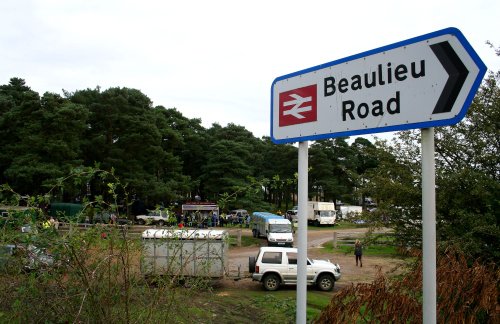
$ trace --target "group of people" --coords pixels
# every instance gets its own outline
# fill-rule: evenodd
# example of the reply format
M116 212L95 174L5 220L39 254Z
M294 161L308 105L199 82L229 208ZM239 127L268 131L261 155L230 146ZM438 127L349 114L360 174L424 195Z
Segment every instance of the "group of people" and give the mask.
M180 215L180 213L177 217L177 223L179 228L182 228L186 226L195 227L223 227L229 224L237 224L242 225L248 228L250 224L250 215L239 215L237 214L228 216L223 213L219 215L215 212L210 215L204 215L200 213L195 212L190 214Z
M223 216L219 217L216 212L211 215L204 215L198 212L187 214L183 214L185 215L179 214L177 216L177 223L179 228L183 228L187 225L191 227L198 227L203 228L210 227L223 226L224 222Z

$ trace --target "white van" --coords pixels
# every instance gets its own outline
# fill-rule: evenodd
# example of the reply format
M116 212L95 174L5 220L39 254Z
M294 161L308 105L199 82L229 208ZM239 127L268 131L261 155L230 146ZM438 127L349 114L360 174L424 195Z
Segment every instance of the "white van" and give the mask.
M259 237L263 236L267 238L268 245L283 246L293 247L293 234L292 225L290 221L278 215L266 212L253 212L251 219L252 232L254 237Z

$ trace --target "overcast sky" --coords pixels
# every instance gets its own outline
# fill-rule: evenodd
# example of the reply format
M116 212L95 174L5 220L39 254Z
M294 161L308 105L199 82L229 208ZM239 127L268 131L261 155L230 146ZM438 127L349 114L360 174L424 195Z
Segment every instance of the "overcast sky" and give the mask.
M187 118L201 118L204 126L209 128L215 121L223 126L231 122L245 127L258 137L270 135L270 87L276 77L449 27L459 28L490 70L500 71L500 59L484 42L491 41L496 47L500 46L500 0L342 1L335 0L319 1L272 0L260 1L215 0L137 1L98 0L0 0L0 84L7 84L12 77L22 77L32 89L42 94L47 91L62 94L62 89L72 91L93 88L125 87L138 89L150 98L155 106L175 107Z

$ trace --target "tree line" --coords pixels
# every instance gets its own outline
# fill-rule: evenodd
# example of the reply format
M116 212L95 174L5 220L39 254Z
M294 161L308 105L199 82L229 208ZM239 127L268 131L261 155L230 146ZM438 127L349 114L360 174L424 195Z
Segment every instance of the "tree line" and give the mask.
M151 100L139 90L119 87L103 90L99 87L71 92L63 91L63 96L47 92L41 96L30 88L22 78L12 78L9 83L0 86L0 184L28 196L42 195L59 180L76 168L93 167L110 171L125 185L131 202L136 201L149 208L159 205L167 206L200 197L204 200L219 202L222 209L274 210L287 209L296 204L297 180L297 148L293 145L274 145L268 137L257 138L243 126L232 124L203 127L199 118L186 118L178 109L154 106ZM499 238L500 149L500 91L499 87L500 73L489 72L463 121L454 126L435 128L437 216L438 241L460 246L472 255L496 260L500 259ZM309 151L309 198L358 204L365 197L372 197L378 204L376 211L362 215L373 224L393 227L399 235L400 244L407 246L419 246L421 242L421 171L419 131L397 132L391 142L379 140L336 138L312 142ZM53 200L71 202L80 201L90 196L105 196L109 191L108 184L97 176L86 181L76 181L53 193ZM4 189L1 199L8 199Z
M226 208L244 208L252 210L256 208L291 208L295 203L297 160L297 148L292 145L274 145L269 137L257 138L243 126L232 124L225 126L214 124L209 128L203 127L199 118L186 118L178 109L154 106L151 100L139 90L119 87L103 90L99 88L80 90L70 93L63 90L63 96L47 92L41 96L30 88L23 79L13 77L7 85L0 85L0 182L8 184L14 191L32 196L44 193L54 180L68 174L72 169L83 166L96 166L104 170L114 170L115 175L125 183L132 198L150 208L156 205L167 206L175 202L193 199L197 196L204 200L217 201L224 195L233 197L227 204ZM374 145L362 137L349 145L346 138L314 143L311 148L311 192L317 193L325 200L346 200L351 203L356 197L354 190L359 187L359 175L370 166L363 155L366 148ZM102 195L107 189L103 183L93 180L89 182L67 187L54 198L60 201L75 202L89 195Z

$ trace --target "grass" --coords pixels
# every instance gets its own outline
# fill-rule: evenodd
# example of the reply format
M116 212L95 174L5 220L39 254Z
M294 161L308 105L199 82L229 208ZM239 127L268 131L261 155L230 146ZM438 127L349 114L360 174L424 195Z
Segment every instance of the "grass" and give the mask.
M262 243L262 239L249 236L242 235L241 238L241 246L244 247L254 246L258 246ZM229 239L229 245L232 246L237 246L237 237L230 234Z
M139 285L131 287L130 314L132 322L171 323L247 323L251 324L258 323L295 323L296 307L296 287L283 287L277 292L268 292L263 290L231 289L221 289L208 287L188 288L178 286L169 288L164 288L160 285L143 286ZM307 299L307 322L319 315L329 302L334 294L316 291L309 287ZM124 303L114 303L105 309L112 313L117 323L125 320ZM0 309L0 324L8 321L17 318L15 314L5 309ZM87 319L91 316L87 310L80 318ZM73 314L67 317L72 320ZM34 309L28 311L35 313Z
M347 221L337 221L335 225L335 229L351 229L360 228L364 228L368 227L368 224L357 224Z
M237 307L238 300L242 309L248 309L250 305L255 306L254 314L261 323L295 323L296 307L296 290L294 286L292 287L283 287L279 290L274 292L261 291L235 290L226 296L217 296L217 299L223 301L224 304L229 305L233 303L233 307ZM310 287L307 293L307 321L309 322L321 313L322 310L328 305L333 294L317 291ZM223 323L230 323L225 318Z
M348 229L365 228L369 226L366 224L355 224L351 222L343 221L338 221L340 222L336 222L334 226L330 226L324 225L320 226L308 225L308 229L311 230L327 230Z
M363 246L363 255L379 256L383 256L394 257L399 256L396 246L386 245L381 245L377 244L375 245ZM354 245L345 245L339 242L336 249L333 248L333 242L329 241L323 245L325 251L331 253L335 253L352 254L354 250Z
M307 320L309 321L314 318L318 316L325 307L329 304L332 297L331 294L326 293L317 291L318 292L312 291L308 291L307 302Z

